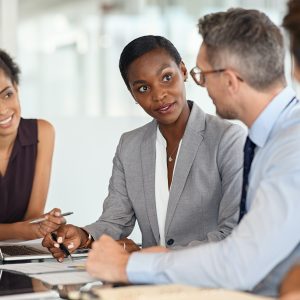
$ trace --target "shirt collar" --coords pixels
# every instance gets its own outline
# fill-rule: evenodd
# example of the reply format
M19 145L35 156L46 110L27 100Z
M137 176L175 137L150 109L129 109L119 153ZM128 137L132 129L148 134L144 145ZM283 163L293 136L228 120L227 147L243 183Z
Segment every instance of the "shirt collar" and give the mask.
M167 147L167 143L161 132L159 128L159 126L157 126L157 141L159 144L165 148Z
M279 94L275 96L272 100L262 112L255 121L249 130L249 136L252 141L259 147L263 147L276 121L281 113L290 102L295 96L295 92L289 87L285 87Z

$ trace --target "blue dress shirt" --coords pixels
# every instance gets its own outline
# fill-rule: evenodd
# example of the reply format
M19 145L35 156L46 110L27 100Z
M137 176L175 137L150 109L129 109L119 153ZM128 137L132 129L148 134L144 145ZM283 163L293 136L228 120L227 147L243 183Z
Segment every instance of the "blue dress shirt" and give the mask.
M247 213L237 227L233 230L232 234L222 241L165 253L135 253L131 255L127 267L127 274L130 282L137 283L182 283L205 287L218 287L241 290L251 290L257 293L273 296L277 295L279 285L286 271L300 256L300 105L291 89L285 88L276 96L258 117L249 131L249 137L257 146L249 177L249 184L246 203Z

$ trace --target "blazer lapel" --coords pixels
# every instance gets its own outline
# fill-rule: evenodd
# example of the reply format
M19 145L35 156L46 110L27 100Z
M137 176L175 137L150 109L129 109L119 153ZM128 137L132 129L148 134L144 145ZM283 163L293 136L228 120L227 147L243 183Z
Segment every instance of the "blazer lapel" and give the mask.
M156 149L156 136L157 124L154 119L150 124L150 125L144 136L144 139L141 145L141 150L142 168L144 187L144 194L146 203L146 207L149 220L156 242L159 243L159 231L157 219L157 215L155 197L155 181Z
M205 114L194 102L192 109L181 144L180 151L176 164L176 167L172 181L169 198L168 207L165 226L165 233L167 234L170 225L178 203L185 185L186 181L199 147L202 142L205 128Z

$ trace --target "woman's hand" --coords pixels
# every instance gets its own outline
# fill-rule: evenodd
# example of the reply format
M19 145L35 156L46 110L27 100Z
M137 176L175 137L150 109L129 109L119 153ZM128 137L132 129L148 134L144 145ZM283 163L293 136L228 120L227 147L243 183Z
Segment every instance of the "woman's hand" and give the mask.
M49 212L40 216L39 218L46 218L46 220L35 224L31 224L30 222L34 220L34 219L26 221L27 222L29 227L29 231L33 231L33 238L41 238L47 235L47 234L57 230L60 226L66 223L66 219L65 218L61 216L61 210L57 208L54 208Z
M57 208L54 208L49 212L41 216L46 218L46 220L40 223L39 230L41 233L43 238L46 234L47 234L57 230L61 225L66 224L66 220L65 218L61 216L61 210Z
M67 247L70 253L74 252L78 248L82 247L87 244L88 238L88 234L82 229L73 225L67 224L69 225L62 225L56 232L57 237L57 241L53 241L51 234L47 234L44 238L42 242L43 246L48 248L48 250L52 253L53 257L57 259L57 261L62 262L65 257L65 253L58 247L63 243Z

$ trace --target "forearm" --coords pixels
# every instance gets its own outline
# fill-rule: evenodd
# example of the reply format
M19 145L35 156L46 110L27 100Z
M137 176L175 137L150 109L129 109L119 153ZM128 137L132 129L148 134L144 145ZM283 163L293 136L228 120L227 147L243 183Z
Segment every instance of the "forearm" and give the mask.
M125 231L121 225L116 223L116 224L112 222L106 222L100 219L99 220L91 224L84 227L82 228L86 231L91 234L94 239L97 240L104 234L106 234L113 238L115 240L119 240L128 236L128 235L125 234Z
M0 240L18 239L22 240L26 240L35 239L40 237L35 227L39 225L35 224L29 224L29 222L15 222L17 223L5 224L0 224Z

